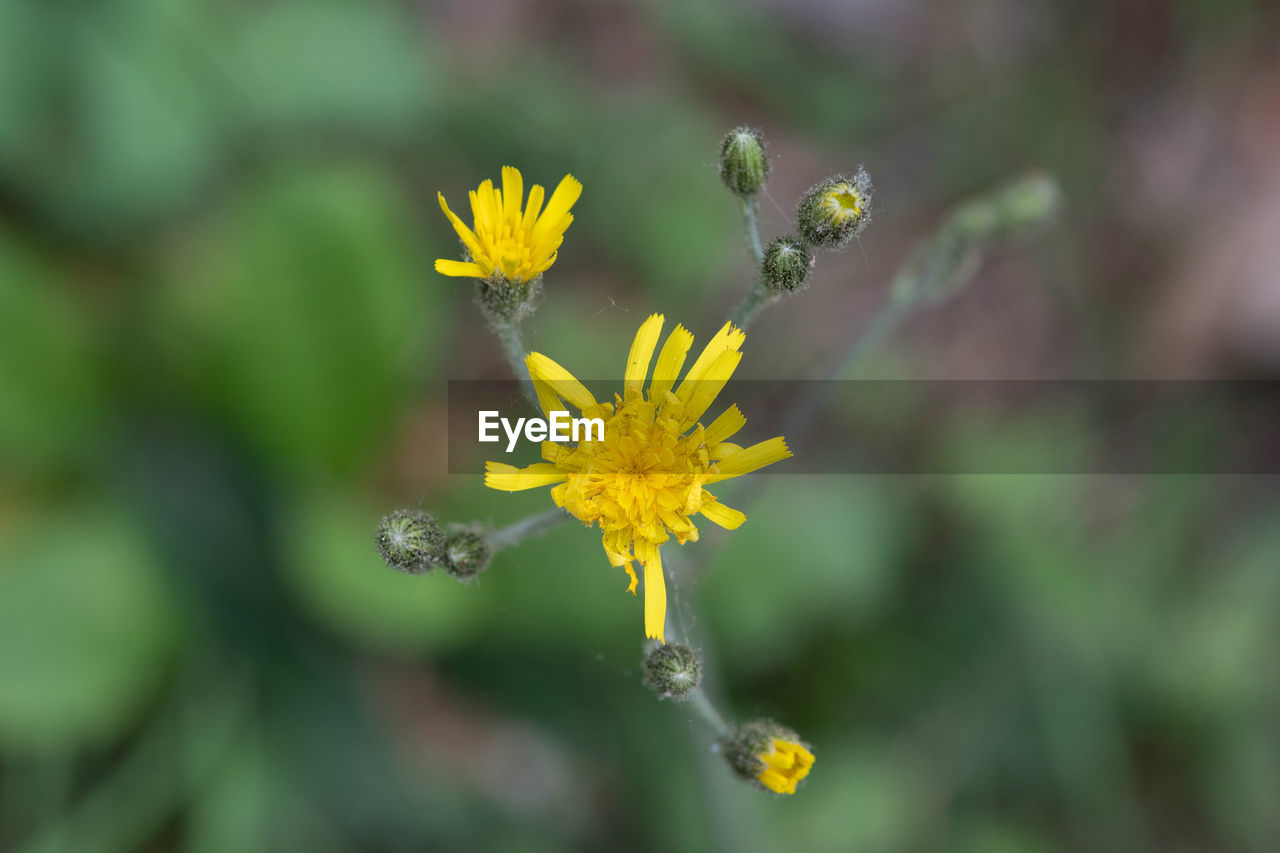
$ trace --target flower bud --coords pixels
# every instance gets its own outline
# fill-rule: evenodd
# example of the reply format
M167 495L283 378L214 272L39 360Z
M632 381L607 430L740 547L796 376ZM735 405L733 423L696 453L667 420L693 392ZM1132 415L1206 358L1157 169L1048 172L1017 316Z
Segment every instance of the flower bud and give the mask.
M465 581L470 580L489 567L492 557L492 549L482 531L476 526L453 526L448 536L444 549L446 556L443 567L457 579Z
M798 786L808 774L815 760L813 755L795 732L771 720L755 720L742 725L723 742L723 754L737 775L761 788L784 794L794 794Z
M687 646L679 644L658 644L649 650L642 663L642 668L644 684L664 698L682 699L701 683L701 660L699 654Z
M797 210L797 224L800 236L806 244L831 249L841 248L864 228L870 217L873 188L868 173L860 166L857 172L852 178L841 175L829 178L812 188L800 201Z
M769 163L762 136L758 131L744 125L730 131L724 138L721 145L719 163L719 174L726 186L733 192L742 196L752 196L763 188L770 170Z
M783 237L775 240L766 248L761 270L764 282L771 290L781 293L795 291L803 286L814 263L814 258L803 244L793 237Z
M445 534L436 520L432 515L419 509L406 507L397 509L382 519L377 528L375 539L378 550L385 563L390 567L409 574L421 574L445 562Z

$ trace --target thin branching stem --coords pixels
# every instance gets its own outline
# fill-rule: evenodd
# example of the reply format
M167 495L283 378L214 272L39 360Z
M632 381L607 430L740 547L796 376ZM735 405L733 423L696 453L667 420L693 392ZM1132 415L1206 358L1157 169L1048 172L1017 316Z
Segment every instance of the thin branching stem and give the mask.
M731 732L730 726L710 701L700 686L695 688L686 695L685 704L714 734L718 741L728 737Z
M739 198L742 216L744 232L748 247L757 265L763 263L764 253L757 223L758 204L754 196Z
M497 530L487 536L487 541L491 548L496 552L519 544L527 539L539 536L569 520L571 516L562 508L554 508L527 517Z

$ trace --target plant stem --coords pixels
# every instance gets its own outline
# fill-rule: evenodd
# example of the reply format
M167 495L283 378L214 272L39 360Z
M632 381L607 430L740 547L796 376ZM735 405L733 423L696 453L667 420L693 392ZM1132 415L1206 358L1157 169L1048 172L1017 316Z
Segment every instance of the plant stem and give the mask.
M754 197L740 197L740 201L745 238L756 267L757 272L752 288L733 311L729 319L732 324L740 328L746 328L761 309L775 301L777 296L768 290L759 271L764 259L764 253L757 226L757 214L758 206Z
M758 229L757 220L758 205L753 195L752 197L739 197L744 231L748 247L757 265L763 263L764 253Z
M717 739L726 738L730 733L730 727L724 719L711 703L701 687L696 687L686 695L685 703L714 733Z
M499 529L488 536L487 540L490 546L495 552L517 545L526 539L538 536L569 520L571 516L563 509L556 508L532 515Z
M521 382L523 392L531 403L536 404L536 395L525 362L526 351L518 321L510 320L493 320L492 327L501 344L513 376Z

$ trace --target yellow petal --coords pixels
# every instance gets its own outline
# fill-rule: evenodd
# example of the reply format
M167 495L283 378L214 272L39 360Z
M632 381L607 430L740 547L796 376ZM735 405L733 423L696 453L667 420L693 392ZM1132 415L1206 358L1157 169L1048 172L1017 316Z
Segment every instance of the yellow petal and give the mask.
M571 175L566 175L559 184L548 202L545 210L535 224L532 235L534 242L538 241L546 234L556 229L560 225L562 220L579 197L582 190L582 184Z
M646 637L656 639L665 644L666 593L659 547L645 540L637 540L635 544L636 556L644 567L645 592L644 615Z
M475 226L477 231L485 230L492 238L496 232L495 226L498 222L498 211L494 205L494 190L492 181L487 179L481 183L472 199Z
M694 339L692 334L681 325L677 325L668 337L659 354L654 369L649 391L649 400L660 400L672 386L679 374Z
M525 358L531 379L536 383L543 382L555 393L581 410L598 405L590 391L567 370L550 358L535 352Z
M742 450L724 458L717 463L718 473L707 478L707 483L719 482L729 478L743 475L792 456L791 451L787 448L784 437L775 437Z
M681 390L685 392L682 398L685 404L684 417L686 423L693 424L710 407L741 361L742 353L735 350L724 350L708 368L704 371L699 379L691 382L687 380Z
M474 259L484 255L480 242L474 233L450 210L442 193L438 193L438 202L446 216Z
M746 520L746 515L741 511L714 501L704 501L701 507L701 514L714 523L728 530L736 529Z
M511 492L525 490L563 481L567 477L566 473L550 463L535 463L523 469L504 463L486 461L485 486L493 489Z
M527 234L531 231L538 217L544 197L544 188L540 185L535 184L530 191L521 226L522 230Z
M642 393L643 386L653 354L659 338L664 321L663 314L652 314L640 327L633 341L627 362L624 378L624 388Z
M739 431L747 422L737 405L731 405L705 429L704 438L706 445L710 447L725 441Z
M435 264L435 271L443 275L455 277L468 277L485 278L486 274L479 265L475 263L444 259L436 259Z
M523 194L522 176L518 169L508 166L504 166L501 171L503 186L502 194L503 202L503 219L514 227L518 226L521 220L521 214L520 210Z
M707 345L687 374L676 393L685 401L691 391L691 383L700 382L725 351L738 351L745 340L745 333L727 322Z

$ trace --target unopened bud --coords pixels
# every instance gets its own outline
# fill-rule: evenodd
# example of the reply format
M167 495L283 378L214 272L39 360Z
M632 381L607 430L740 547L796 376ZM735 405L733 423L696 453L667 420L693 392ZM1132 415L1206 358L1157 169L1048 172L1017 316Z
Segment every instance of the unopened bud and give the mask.
M792 237L783 237L775 240L766 248L761 273L765 284L772 290L779 293L794 292L803 286L814 263L814 258L800 241Z
M758 786L776 793L794 794L798 785L809 773L815 759L812 753L795 732L771 720L754 720L740 726L722 744L723 754L737 775Z
M642 664L644 684L664 698L682 699L700 684L702 668L699 654L687 646L673 643L655 645L646 655Z
M807 244L831 249L841 248L864 228L870 218L873 190L869 174L860 166L853 178L840 175L829 178L811 189L800 201L797 211L797 225L800 236Z
M457 526L450 529L445 546L445 570L460 580L470 580L489 567L492 557L492 549L482 531L475 526Z
M397 509L382 519L377 528L375 539L378 550L385 563L390 567L409 574L422 574L445 561L445 534L436 520L432 515L419 509L406 507Z
M743 196L752 196L762 189L767 179L770 169L762 135L756 130L742 125L730 131L724 138L721 145L719 163L719 173L726 186L733 192Z

